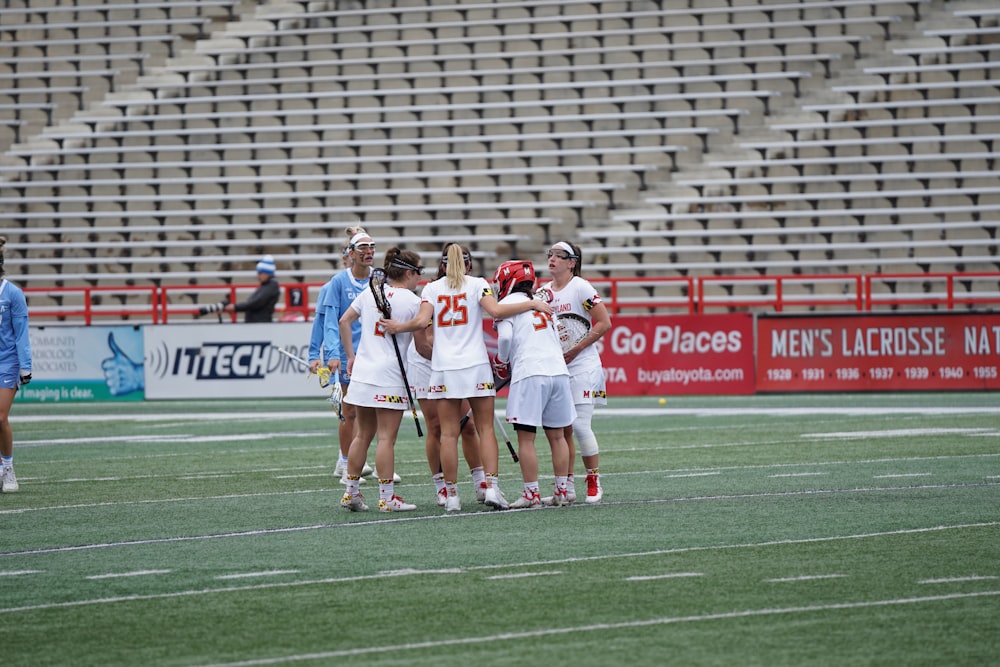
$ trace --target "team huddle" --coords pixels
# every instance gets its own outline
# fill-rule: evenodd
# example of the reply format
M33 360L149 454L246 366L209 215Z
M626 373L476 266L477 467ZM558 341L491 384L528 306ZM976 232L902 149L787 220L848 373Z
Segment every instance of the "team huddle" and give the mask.
M533 262L517 260L501 263L491 282L472 275L472 253L460 244L446 244L439 261L436 278L426 283L418 297L416 292L425 269L418 253L393 247L386 252L383 269L373 268L375 241L361 228L350 228L344 254L346 268L322 287L310 347L310 369L327 368L344 391L337 474L346 488L340 505L354 512L368 509L360 488L371 471L379 485L378 510L386 512L416 510L396 493L395 443L404 413L411 412L420 435L422 431L414 402L418 402L426 425L425 448L438 504L447 512L461 511L462 503L458 490L460 440L478 502L497 510L567 505L577 500L573 469L576 440L587 472L585 503L600 503L603 494L598 467L598 443L591 426L594 405L606 404L605 378L595 343L611 327L608 312L594 288L580 276L581 250L565 241L554 244L547 254L551 281L538 288ZM506 421L515 430L524 491L509 504L499 485L499 448L494 425L496 392L508 385ZM535 441L539 427L550 445L555 482L552 494L542 498ZM493 319L498 344L495 354L488 351L482 323L485 316ZM376 441L374 471L365 464L372 439Z

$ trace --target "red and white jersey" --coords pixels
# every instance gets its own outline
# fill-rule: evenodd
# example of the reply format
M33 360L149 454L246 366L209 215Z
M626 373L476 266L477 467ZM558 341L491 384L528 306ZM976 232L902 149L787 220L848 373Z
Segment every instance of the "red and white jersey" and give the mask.
M404 384L391 338L378 323L382 316L375 303L370 287L366 287L349 306L360 315L361 337L356 350L352 378L371 385L387 387L403 386ZM405 321L414 318L419 310L420 298L415 293L407 289L386 284L385 289L386 297L391 306L393 318ZM407 354L412 337L412 333L403 333L395 335L404 367L407 361Z
M528 311L497 322L498 345L499 349L509 351L508 362L511 366L511 382L515 383L530 376L548 376L569 375L552 316L539 311ZM516 303L529 301L530 297L522 293L513 293L504 298L501 303Z
M447 276L424 285L421 297L423 302L430 303L434 309L433 321L434 337L431 363L433 371L458 370L489 363L482 327L483 310L480 301L485 296L493 294L492 289L487 281L481 277L465 276L464 287L454 291L447 285Z
M587 280L575 275L562 289L557 291L551 282L543 285L553 293L552 305L555 316L571 313L581 316L592 322L590 311L595 305L602 303L602 299L593 286ZM601 367L601 361L596 345L589 345L570 363L569 368L571 374L588 367Z

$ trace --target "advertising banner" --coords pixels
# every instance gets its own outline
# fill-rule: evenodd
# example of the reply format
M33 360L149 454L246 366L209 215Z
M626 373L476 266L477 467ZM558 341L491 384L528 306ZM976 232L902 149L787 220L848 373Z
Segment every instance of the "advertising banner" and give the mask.
M287 322L262 324L176 325L145 326L143 340L145 355L145 396L150 399L249 398L283 397L328 397L330 392L320 387L317 375L309 376L304 366L278 351L277 346L306 361L312 324Z
M757 390L764 392L810 391L1000 390L1000 313L947 314L890 314L823 316L759 316L757 328Z
M751 314L738 314L637 316L612 316L612 328L598 343L605 370L609 396L705 394L750 394L754 393L753 320Z
M51 402L129 400L144 400L143 353L141 328L134 326L84 326L80 327L29 327L29 333L32 351L33 381L18 391L17 400L31 402Z

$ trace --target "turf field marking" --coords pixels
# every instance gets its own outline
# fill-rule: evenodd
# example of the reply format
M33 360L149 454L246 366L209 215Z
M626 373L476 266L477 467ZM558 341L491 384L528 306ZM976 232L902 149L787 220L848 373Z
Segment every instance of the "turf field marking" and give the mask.
M938 602L1000 595L1000 590L944 595L837 603L779 608L753 609L688 616L664 617L615 623L604 623L556 628L544 628L532 630L474 637L464 637L391 645L363 647L331 651L289 655L224 663L215 663L201 667L250 667L374 654L432 649L452 646L480 644L581 633L601 632L686 623L705 622L782 615L796 615L836 611L844 611Z
M721 471L706 471L704 472L696 472L686 473L670 474L664 476L667 478L688 478L710 476L716 476L721 474Z
M127 602L177 598L226 593L255 591L276 588L285 588L350 583L382 579L388 576L422 575L429 573L437 573L449 576L479 571L547 566L562 564L725 550L752 549L771 547L866 539L919 534L956 530L998 527L1000 522L973 523L858 534L768 541L752 543L681 547L641 552L630 552L517 563L492 564L440 570L407 570L346 577L336 577L296 581L264 583L249 585L142 595L138 594L114 597L37 604L18 607L0 608L0 615L4 614ZM146 544L208 538L198 538L169 538L136 542L128 544ZM20 553L16 555L72 550L78 548L59 548ZM239 535L252 535L290 531L284 530L252 531ZM1000 594L998 590L989 594Z
M14 571L0 571L0 577L6 577L21 576L41 573L44 571L36 570L18 570Z
M920 580L916 583L920 584L930 584L953 583L967 582L972 581L995 580L1000 577L990 575L988 576L974 576L956 577Z
M225 575L219 575L213 578L219 580L231 580L253 578L291 574L299 574L300 570L267 570L269 571L264 571L241 573L237 573Z
M384 525L401 522L448 520L488 516L489 512L476 511L445 515L441 514L356 521L348 523L322 524L189 536L157 538L48 548L15 552L0 552L0 557L33 555L157 544L248 537L271 534L279 534L343 528L358 528ZM816 489L672 498L664 498L635 501L605 501L604 504L652 504L806 496L952 489L990 487L997 486L992 483L973 483L969 484L948 484L840 489ZM319 490L256 494L244 494L217 497L224 500L233 498L322 492L330 493L329 488ZM165 502L181 502L182 498L155 500L133 501L137 504ZM589 511L579 504L576 508L561 508L562 512L575 509ZM126 503L107 503L107 505L117 505ZM189 498L188 500L202 500L202 498ZM10 510L14 513L28 510ZM992 524L969 524L974 525L996 525Z
M638 582L643 581L649 581L666 579L700 577L705 575L699 572L679 572L677 573L669 573L657 575L643 575L626 577L625 580Z
M129 572L113 573L86 576L85 578L89 580L97 580L143 576L163 574L168 574L172 571L168 569L161 569L159 570L142 570Z
M909 437L937 436L944 435L980 435L986 433L996 433L998 429L980 428L916 428L912 429L895 429L840 432L830 432L805 434L801 437L820 439L863 439Z
M514 579L534 577L558 575L562 575L563 571L549 571L547 572L535 572L513 573L486 577L487 580L497 580Z
M820 476L824 476L830 474L826 472L820 472L816 471L816 472L783 473L780 473L769 475L770 478L790 478L797 477Z
M932 476L932 473L891 473L887 474L876 475L872 477L875 479L886 479L899 478L922 477L927 477Z
M790 583L808 581L829 579L844 578L849 575L843 574L822 574L820 575L804 575L791 577L773 578L765 579L762 581L769 583Z
M774 416L872 416L901 415L933 416L978 415L1000 415L1000 406L955 406L921 407L899 406L853 407L849 406L781 407L754 407L710 408L660 407L652 408L616 408L602 407L594 416L623 417L662 417L672 415L707 417ZM110 421L156 422L217 422L219 418L215 412L197 413L124 414L115 412L97 415L68 414L64 415L47 414L29 415L18 415L11 421L18 423L90 422L95 423ZM328 421L331 414L329 410L294 412L262 412L234 411L241 421L322 419ZM503 416L502 410L496 413Z

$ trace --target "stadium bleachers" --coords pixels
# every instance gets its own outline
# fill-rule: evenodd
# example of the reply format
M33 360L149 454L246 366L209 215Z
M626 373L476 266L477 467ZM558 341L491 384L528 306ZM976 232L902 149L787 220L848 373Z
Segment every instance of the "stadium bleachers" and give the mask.
M261 252L274 254L290 280L320 280L336 268L344 226L363 223L379 234L380 250L398 242L433 256L447 239L472 244L483 273L514 253L541 262L546 246L558 238L583 243L594 276L744 274L996 270L1000 177L995 167L1000 110L996 61L999 14L986 3L934 0L817 0L761 2L580 2L575 0L354 4L310 0L252 4L223 0L80 3L58 7L8 6L0 14L0 37L14 52L0 67L0 209L11 264L24 266L24 284L225 283L242 280Z

